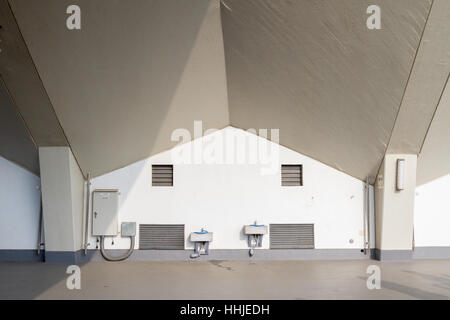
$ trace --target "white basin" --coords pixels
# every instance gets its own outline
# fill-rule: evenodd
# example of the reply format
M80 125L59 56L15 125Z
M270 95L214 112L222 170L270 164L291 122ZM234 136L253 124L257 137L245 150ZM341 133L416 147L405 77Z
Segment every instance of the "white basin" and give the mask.
M193 242L211 242L213 239L213 233L211 232L199 234L194 232L190 234L190 241Z
M262 226L258 226L246 225L244 231L245 235L263 235L268 233L268 228L266 225Z

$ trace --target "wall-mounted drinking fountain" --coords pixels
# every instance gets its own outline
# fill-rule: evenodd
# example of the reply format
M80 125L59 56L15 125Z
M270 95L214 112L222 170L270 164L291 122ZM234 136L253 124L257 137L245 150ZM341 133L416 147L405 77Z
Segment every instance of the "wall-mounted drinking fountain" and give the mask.
M262 242L263 236L264 235L268 233L268 227L265 225L258 225L256 221L255 222L255 223L251 225L246 225L244 228L244 234L248 236L248 245L250 248L249 253L250 257L254 255L254 250L256 247L260 247L262 246Z
M209 253L209 244L213 239L213 233L203 229L199 232L192 232L190 235L190 241L195 243L194 244L194 253L189 257L193 258L197 258L201 255L208 255Z

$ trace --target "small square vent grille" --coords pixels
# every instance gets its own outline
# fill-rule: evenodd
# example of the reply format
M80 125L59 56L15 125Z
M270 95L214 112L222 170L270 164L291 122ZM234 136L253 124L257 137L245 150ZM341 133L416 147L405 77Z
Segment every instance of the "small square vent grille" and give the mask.
M152 186L173 186L173 165L152 165Z
M314 249L314 224L270 224L270 249Z
M302 165L282 165L281 168L281 178L282 186L303 186L303 170Z
M139 224L139 250L184 250L185 238L184 234L185 225L169 224Z

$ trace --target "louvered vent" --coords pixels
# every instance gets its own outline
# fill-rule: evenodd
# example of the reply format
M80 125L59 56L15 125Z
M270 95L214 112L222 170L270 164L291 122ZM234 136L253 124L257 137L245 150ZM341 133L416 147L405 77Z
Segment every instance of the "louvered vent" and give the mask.
M270 249L314 249L314 224L270 224Z
M302 165L282 165L281 168L281 174L282 186L302 186L303 184L303 174Z
M139 250L150 250L152 249L157 250L184 250L184 225L166 224L139 224Z
M152 165L152 186L173 186L173 165Z

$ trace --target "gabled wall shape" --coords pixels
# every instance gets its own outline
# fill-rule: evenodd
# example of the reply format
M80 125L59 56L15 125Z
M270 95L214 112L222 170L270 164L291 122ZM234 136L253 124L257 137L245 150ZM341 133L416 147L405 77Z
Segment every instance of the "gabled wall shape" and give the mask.
M229 127L202 138L96 178L92 179L92 189L119 189L121 194L119 208L119 221L135 221L139 224L185 224L186 249L191 249L193 244L188 241L188 235L203 228L215 234L210 249L247 249L247 239L243 233L244 225L252 224L257 220L258 224L285 223L313 223L315 230L315 249L355 249L359 254L363 244L364 183L352 177L291 150L239 129ZM212 143L223 138L226 142L229 137L245 143L252 141L262 143L264 150L273 150L265 154L275 154L275 150L279 150L279 156L261 158L266 164L251 161L247 151L252 148L246 148L244 154L240 152L240 144L225 144L221 159L242 159L233 161L224 161L222 165L203 160L197 164L189 164L172 162L181 154L195 153L196 148L201 148L206 156L200 159L210 159ZM281 187L280 164L303 164L304 187ZM151 164L174 164L174 187L152 187ZM129 240L118 237L113 247L107 242L108 248L125 249L129 244ZM262 249L269 249L269 236L265 236ZM95 249L95 238L90 238L91 249ZM136 249L139 242L139 235L136 240ZM273 167L275 171L264 171Z

